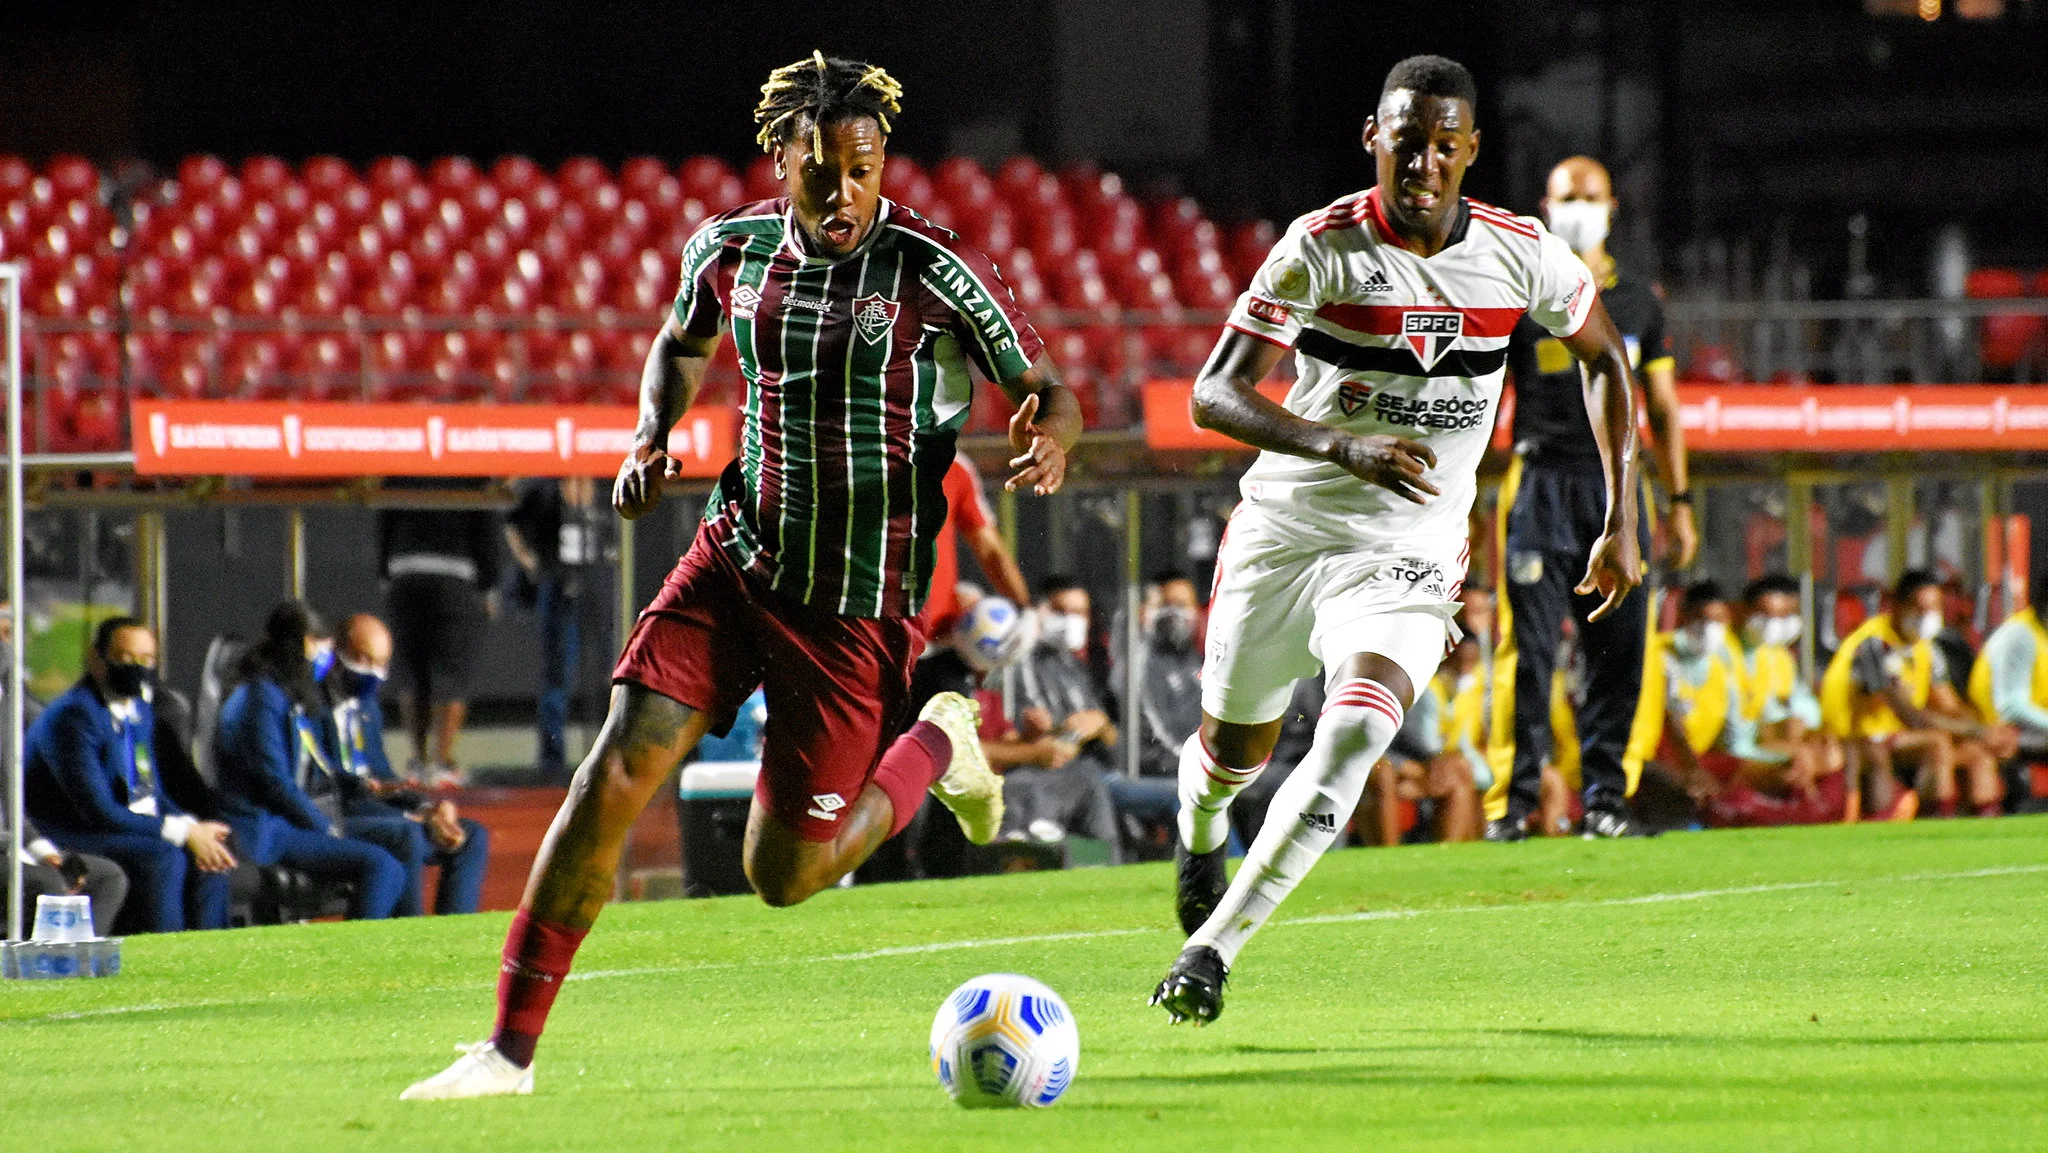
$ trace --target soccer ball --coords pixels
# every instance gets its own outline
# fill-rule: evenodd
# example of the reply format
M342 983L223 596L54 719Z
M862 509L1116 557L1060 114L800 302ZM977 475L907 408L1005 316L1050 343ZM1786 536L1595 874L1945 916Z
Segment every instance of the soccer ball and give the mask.
M952 992L939 1007L929 1039L932 1069L949 1095L963 1107L1045 1107L1057 1102L1070 1085L1078 1068L1079 1042L1077 1025L1064 1001L1043 983L1017 974L988 974L968 980Z
M984 596L967 611L955 627L953 641L955 649L975 672L984 676L1015 663L1036 640L1036 614L1020 611L1010 600L995 596Z

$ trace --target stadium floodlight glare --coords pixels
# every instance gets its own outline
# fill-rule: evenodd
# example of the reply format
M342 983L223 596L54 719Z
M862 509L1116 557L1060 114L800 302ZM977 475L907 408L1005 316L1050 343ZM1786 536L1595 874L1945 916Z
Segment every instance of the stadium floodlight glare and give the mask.
M26 621L23 609L23 392L21 368L21 284L23 269L19 263L0 263L0 305L4 305L6 321L7 456L7 595L17 622ZM6 732L10 754L8 768L7 941L23 940L21 908L24 813L23 781L24 759L24 634L18 623L9 651L6 700L8 714Z

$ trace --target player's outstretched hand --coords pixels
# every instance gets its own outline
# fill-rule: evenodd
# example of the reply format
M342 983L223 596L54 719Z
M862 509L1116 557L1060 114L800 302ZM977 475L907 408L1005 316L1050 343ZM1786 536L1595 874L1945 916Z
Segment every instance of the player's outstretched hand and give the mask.
M1620 605L1629 593L1642 582L1642 561L1635 532L1608 531L1598 539L1591 550L1586 575L1573 591L1580 595L1599 593L1605 598L1602 604L1587 616L1589 622L1603 618Z
M613 503L615 509L624 519L635 519L661 503L663 480L680 476L680 465L662 450L649 445L637 445L622 463L615 485Z
M1034 422L1039 406L1039 396L1034 394L1026 398L1009 422L1009 439L1016 456L1007 463L1016 472L1005 483L1005 489L1012 492L1028 487L1037 495L1048 496L1057 492L1063 482L1066 465L1066 451L1056 440L1042 431Z
M1424 477L1425 470L1435 467L1437 462L1433 450L1421 442L1384 435L1346 435L1339 439L1332 457L1333 461L1361 480L1385 488L1414 503L1425 504L1429 496L1439 495L1441 491Z

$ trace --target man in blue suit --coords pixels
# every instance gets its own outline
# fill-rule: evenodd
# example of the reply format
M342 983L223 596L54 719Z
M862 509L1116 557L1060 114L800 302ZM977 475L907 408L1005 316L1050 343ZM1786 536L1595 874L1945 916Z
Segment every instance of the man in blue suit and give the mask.
M189 816L170 799L157 777L148 689L154 677L157 649L154 635L134 617L116 617L101 623L94 635L85 677L50 705L27 734L24 767L24 802L29 816L50 840L69 850L111 858L130 878L133 915L143 932L226 927L229 898L229 874L237 862L227 845L229 826Z
M333 662L333 644L324 627L302 602L286 601L266 619L263 638L242 658L241 681L222 705L216 761L220 806L242 852L261 867L280 863L319 879L354 882L350 917L375 920L391 916L405 891L406 873L400 862L382 847L344 835L341 812L323 811L306 792L306 783L334 771L324 697L317 683Z
M344 623L336 650L337 661L322 680L329 698L337 749L337 791L341 794L345 831L349 836L379 845L396 857L406 870L407 884L396 915L418 915L423 912L424 869L429 863L440 867L435 914L474 913L479 906L489 852L489 831L476 821L458 817L452 801L429 799L393 771L384 750L383 718L378 694L390 667L393 643L389 630L375 615L358 614Z

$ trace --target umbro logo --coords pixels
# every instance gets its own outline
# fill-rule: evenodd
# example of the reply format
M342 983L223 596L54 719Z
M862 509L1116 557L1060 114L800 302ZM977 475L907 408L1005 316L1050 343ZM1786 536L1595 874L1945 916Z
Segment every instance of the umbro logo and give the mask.
M1334 835L1336 831L1335 814L1325 813L1304 812L1300 815L1303 822L1311 831L1324 834Z
M1393 287L1382 269L1373 269L1361 286L1361 291L1371 293L1388 293L1393 291Z
M838 811L847 805L845 800L839 793L815 794L811 799L813 803L811 808L807 811L809 816L826 821L837 821Z
M730 312L734 318L753 320L761 298L760 292L751 285L741 284L732 289L730 300Z

